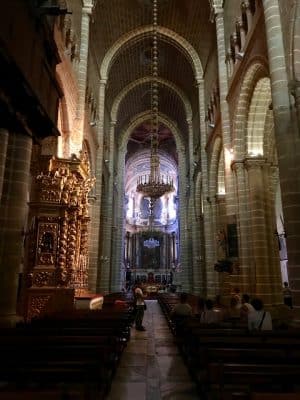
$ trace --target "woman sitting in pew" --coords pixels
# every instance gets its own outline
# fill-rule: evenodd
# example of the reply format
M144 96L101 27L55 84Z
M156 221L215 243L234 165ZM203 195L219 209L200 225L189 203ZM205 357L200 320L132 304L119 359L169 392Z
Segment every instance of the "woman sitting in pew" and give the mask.
M188 295L185 293L181 293L180 298L180 302L174 306L173 310L172 310L170 315L171 319L175 325L176 334L181 334L186 320L192 316L192 308L188 302Z
M218 324L222 318L221 313L213 309L213 302L211 299L207 299L205 302L205 309L202 313L200 317L200 323L207 324Z
M264 306L262 300L258 298L254 298L251 302L252 307L253 305L254 311L250 312L248 316L248 329L251 331L272 330L272 321L271 314L267 311L264 310Z
M242 297L242 306L240 310L240 316L242 321L248 321L248 316L251 312L255 311L254 307L251 305L250 300L250 296L247 294L243 294Z

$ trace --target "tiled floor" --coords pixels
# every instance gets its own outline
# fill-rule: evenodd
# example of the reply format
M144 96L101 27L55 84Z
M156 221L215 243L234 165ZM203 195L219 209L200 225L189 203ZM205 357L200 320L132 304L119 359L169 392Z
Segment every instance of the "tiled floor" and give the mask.
M165 319L156 300L148 300L143 324L146 328L145 332L136 331L133 327L131 331L132 335L127 347L124 352L109 394L108 400L194 400L199 399L195 386L191 379L174 342L173 338Z

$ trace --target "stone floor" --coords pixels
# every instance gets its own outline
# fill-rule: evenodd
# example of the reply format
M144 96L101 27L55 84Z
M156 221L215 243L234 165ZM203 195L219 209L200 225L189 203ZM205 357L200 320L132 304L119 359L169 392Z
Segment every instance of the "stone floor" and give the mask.
M171 333L159 306L156 300L148 300L143 323L147 331L143 332L137 331L133 327L131 330L131 338L124 352L113 382L111 391L107 400L194 400L199 399L195 386L191 379L175 344Z

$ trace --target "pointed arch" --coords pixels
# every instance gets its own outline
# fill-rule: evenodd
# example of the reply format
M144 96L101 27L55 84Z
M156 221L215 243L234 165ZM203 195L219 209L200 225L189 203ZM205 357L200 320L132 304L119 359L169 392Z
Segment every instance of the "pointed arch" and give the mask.
M125 47L131 42L137 41L153 34L153 27L151 25L138 28L125 34L116 41L106 53L100 68L100 76L102 80L106 81L108 77L110 68L114 59L115 59L121 49ZM169 43L171 43L181 51L187 58L192 66L196 80L202 79L203 75L203 68L198 54L191 44L184 38L166 27L158 26L158 34Z
M150 82L154 78L150 76L146 76L136 80L132 82L125 87L123 89L117 96L114 101L111 112L111 121L117 121L117 115L119 107L122 101L126 96L129 92L138 86ZM192 120L192 110L191 105L187 97L183 91L171 82L163 78L158 78L157 80L161 85L165 86L175 92L181 100L184 106L187 120Z
M257 83L260 79L268 77L268 73L267 68L262 60L254 60L249 66L246 71L242 80L239 98L238 99L235 112L235 118L233 122L233 147L236 160L242 160L247 153L246 137L247 133L248 113L253 93L255 89Z
M130 122L122 131L120 138L119 147L125 149L127 143L130 135L134 129L147 120L151 118L151 111L149 110L139 114L134 117ZM172 121L169 117L159 112L159 121L169 128L172 133L173 133L177 149L184 149L184 143L181 136L180 132L177 126L176 122Z

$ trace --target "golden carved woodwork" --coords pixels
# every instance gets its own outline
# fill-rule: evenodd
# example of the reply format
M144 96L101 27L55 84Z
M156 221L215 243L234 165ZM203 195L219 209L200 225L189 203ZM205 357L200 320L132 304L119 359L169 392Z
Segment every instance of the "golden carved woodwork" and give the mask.
M48 290L51 286L54 292L58 288L73 288L77 291L88 290L88 235L89 215L88 194L95 182L95 178L90 178L90 168L87 153L85 152L80 155L80 159L73 155L71 159L61 159L53 157L48 161L41 157L40 164L43 168L37 174L31 197L29 218L31 225L27 238L27 272L26 277L27 287ZM28 305L31 315L37 314L45 299L39 295L35 299L32 291Z
M29 320L40 315L42 311L43 310L50 299L52 297L49 295L38 295L30 298L28 312L27 317Z
M54 286L55 282L55 271L34 271L32 279L32 282L33 286L36 286L40 287L45 286Z

